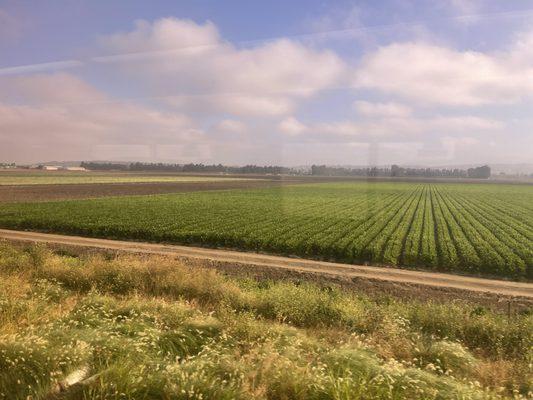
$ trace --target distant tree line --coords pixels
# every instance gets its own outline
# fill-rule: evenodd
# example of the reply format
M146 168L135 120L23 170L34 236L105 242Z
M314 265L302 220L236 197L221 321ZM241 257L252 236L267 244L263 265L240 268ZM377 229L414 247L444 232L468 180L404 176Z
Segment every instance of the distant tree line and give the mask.
M385 167L347 168L349 167L331 167L324 165L312 165L311 170L311 175L324 176L357 176L380 177L432 177L455 178L473 178L486 179L490 177L491 171L489 166L483 166L474 168L470 168L466 170L454 168L455 169L423 168L405 168L397 165L393 165L389 168Z
M113 163L87 162L81 162L80 167L83 167L89 170L106 171L126 171L130 168L128 164Z
M109 170L132 171L159 172L177 172L192 173L196 172L211 173L251 174L297 174L301 172L292 168L277 166L259 166L255 165L235 166L227 166L220 164L207 164L197 163L179 164L157 163L146 163L136 162L129 164L109 163L87 162L82 162L81 166L91 170Z
M159 172L208 173L248 174L299 175L330 176L357 176L380 177L432 177L455 178L474 178L485 179L490 177L491 171L489 166L482 166L465 170L461 169L417 168L406 168L395 165L388 167L372 167L362 168L334 167L323 165L312 165L310 171L280 166L260 166L256 165L236 166L227 166L220 164L205 164L199 163L179 164L135 162L128 164L93 162L82 162L80 166L90 170L105 170Z

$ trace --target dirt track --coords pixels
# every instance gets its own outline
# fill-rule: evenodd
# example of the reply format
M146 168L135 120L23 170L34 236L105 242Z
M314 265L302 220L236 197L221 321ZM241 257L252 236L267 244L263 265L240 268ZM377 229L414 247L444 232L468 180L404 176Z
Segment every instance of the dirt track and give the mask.
M300 259L234 251L189 247L185 246L169 245L111 240L7 230L0 230L0 239L4 239L18 242L35 242L48 243L52 245L144 254L158 254L173 256L184 259L225 265L224 270L250 270L266 268L271 271L317 275L340 280L381 282L414 287L422 287L439 291L450 290L455 293L466 292L496 296L519 298L528 303L533 302L533 284L528 283L504 281L437 273L368 266L362 266Z

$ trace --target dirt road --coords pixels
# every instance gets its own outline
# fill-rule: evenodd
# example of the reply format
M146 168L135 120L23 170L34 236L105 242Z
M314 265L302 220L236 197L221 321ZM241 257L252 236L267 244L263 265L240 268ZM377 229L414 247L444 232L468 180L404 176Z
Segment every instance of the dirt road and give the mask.
M147 243L100 239L39 233L4 230L0 230L0 239L27 242L37 242L77 247L101 249L124 252L166 255L196 260L201 260L236 265L240 270L244 267L251 269L265 267L276 270L286 270L353 279L363 279L437 288L443 288L475 292L481 292L499 296L533 299L533 284L461 276L448 274L406 270L369 266L363 266L308 260L251 253L233 251Z

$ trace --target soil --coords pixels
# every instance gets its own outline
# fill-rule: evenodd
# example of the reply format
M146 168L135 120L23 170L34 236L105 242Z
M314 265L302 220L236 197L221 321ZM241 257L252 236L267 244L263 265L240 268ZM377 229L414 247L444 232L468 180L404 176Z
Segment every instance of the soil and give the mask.
M197 182L174 182L140 183L106 183L84 184L56 184L34 185L11 185L0 186L0 202L33 202L74 199L82 199L117 196L144 195L163 194L215 190L263 188L280 186L289 183L297 183L298 181L260 180Z

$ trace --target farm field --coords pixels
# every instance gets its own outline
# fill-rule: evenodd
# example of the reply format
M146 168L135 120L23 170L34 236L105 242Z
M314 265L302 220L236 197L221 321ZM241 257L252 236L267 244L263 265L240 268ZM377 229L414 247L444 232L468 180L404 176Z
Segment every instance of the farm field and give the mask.
M308 283L230 278L209 270L190 266L162 256L107 256L90 253L72 255L58 254L43 246L19 247L0 242L0 399L18 400L33 399L301 399L527 399L532 393L531 371L533 316L528 313L501 314L468 302L440 304L357 294L332 285L326 288Z
M82 184L12 185L0 185L0 203L11 202L34 202L94 198L162 194L218 190L274 187L290 184L280 180L256 179L221 179L216 181L188 182L152 182L118 183Z
M192 176L161 174L148 174L114 173L82 172L59 172L55 171L43 172L38 171L25 173L6 171L0 171L0 185L48 185L71 184L92 184L115 183L141 183L174 182L211 182L241 180L246 178L206 176Z
M118 172L76 172L50 171L0 170L0 202L45 201L98 198L103 197L145 195L231 189L279 186L285 183L281 180L272 179L268 176L256 176L250 177L239 175L230 176L210 175L182 175L170 173Z
M367 263L479 275L531 280L533 275L533 187L524 185L385 183L350 182L344 183L313 184L254 190L230 190L226 191L36 203L5 203L0 210L0 227L12 229L29 229L90 236L214 246L355 263Z

